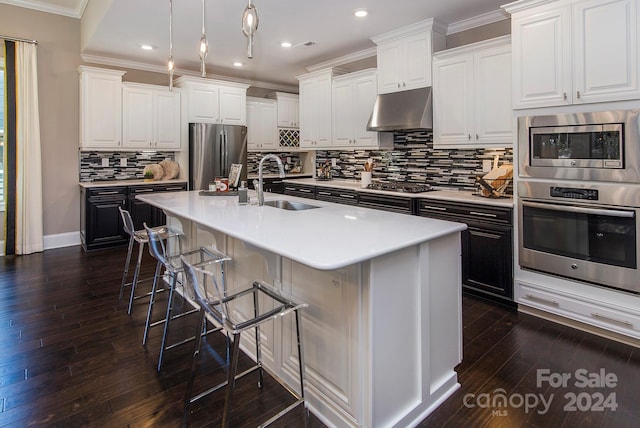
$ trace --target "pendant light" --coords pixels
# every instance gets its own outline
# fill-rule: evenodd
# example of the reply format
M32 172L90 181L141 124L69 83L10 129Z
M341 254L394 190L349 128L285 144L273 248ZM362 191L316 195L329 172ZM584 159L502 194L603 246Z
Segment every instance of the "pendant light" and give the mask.
M208 52L208 43L205 32L205 0L202 0L202 32L200 42L199 53L201 64L201 76L206 78L206 67L205 63Z
M256 31L258 27L258 17L256 8L252 4L250 0L248 4L244 11L242 18L242 30L244 34L247 38L247 57L251 59L253 56L253 36Z
M172 54L173 48L172 25L172 0L169 0L170 13L169 16L169 57L168 62L169 84L169 90L172 91L173 87L174 63Z

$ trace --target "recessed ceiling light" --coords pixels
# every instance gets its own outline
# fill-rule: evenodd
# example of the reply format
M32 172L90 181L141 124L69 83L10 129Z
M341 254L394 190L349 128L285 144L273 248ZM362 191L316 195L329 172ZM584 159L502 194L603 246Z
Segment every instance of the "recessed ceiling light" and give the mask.
M292 46L292 43L290 42L286 42L286 41L281 43L281 46L285 48L288 48Z
M357 17L364 17L368 15L368 14L367 10L363 9L359 9L354 11L354 15Z
M242 67L244 64L241 62L235 62L232 64L236 67Z
M146 50L152 50L155 48L151 45L145 44L140 45L141 49Z

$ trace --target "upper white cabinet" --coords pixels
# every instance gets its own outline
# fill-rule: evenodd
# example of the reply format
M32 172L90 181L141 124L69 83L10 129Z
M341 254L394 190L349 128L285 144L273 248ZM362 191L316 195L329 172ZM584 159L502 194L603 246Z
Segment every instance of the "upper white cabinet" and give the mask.
M432 86L432 53L445 47L445 31L434 19L430 19L377 36L371 39L377 46L377 62L378 76L377 91L381 94Z
M277 103L277 126L283 128L291 128L295 129L299 128L299 97L297 94L293 94L281 92L275 92L268 95L269 98L276 99Z
M337 77L333 80L332 89L332 127L333 133L332 146L344 148L379 148L381 143L388 146L393 144L392 134L367 131L366 126L370 117L377 94L376 69L369 69ZM384 137L380 140L379 135Z
M276 124L277 112L277 102L273 100L247 97L247 139L248 149L257 151L264 150L273 150L279 147L278 133Z
M314 149L321 148L325 148L331 145L332 135L332 81L334 76L338 74L334 69L326 69L298 76L299 84L300 122L300 147Z
M121 71L82 66L78 68L80 75L80 147L91 149L112 149L121 147L122 121L122 76L126 73Z
M125 83L122 90L123 102L123 147L134 149L181 149L180 137L181 99L180 90L176 89L169 91L167 87L129 83Z
M502 7L512 15L513 77L513 108L525 108L611 101L640 98L638 55L638 0L596 0L552 1L542 3L538 0L521 0Z
M184 89L182 95L186 97L187 121L191 123L213 123L235 125L246 125L246 89L250 85L184 76L176 80L176 85Z
M440 52L434 56L434 83L433 87L434 101L434 147L449 148L506 147L513 145L511 95L511 48L509 35L502 37Z

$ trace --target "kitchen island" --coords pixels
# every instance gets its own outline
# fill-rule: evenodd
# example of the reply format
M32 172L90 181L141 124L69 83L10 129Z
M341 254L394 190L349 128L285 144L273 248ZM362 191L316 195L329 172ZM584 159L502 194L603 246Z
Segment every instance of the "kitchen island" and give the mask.
M307 401L312 412L329 426L400 427L416 425L459 387L454 368L462 359L460 232L466 228L464 224L411 216L280 195L266 195L265 200L278 199L311 204L317 208L293 211L270 206L240 205L234 196L202 196L198 191L140 195L140 200L164 210L171 225L181 228L192 246L213 246L233 257L226 268L228 288L246 287L255 280L267 281L299 301L310 304L303 312L303 330L307 385ZM292 320L285 318L261 329L264 363L273 373L295 388L297 359ZM252 338L243 338L243 348L248 355L253 355ZM242 315L244 308L233 308Z

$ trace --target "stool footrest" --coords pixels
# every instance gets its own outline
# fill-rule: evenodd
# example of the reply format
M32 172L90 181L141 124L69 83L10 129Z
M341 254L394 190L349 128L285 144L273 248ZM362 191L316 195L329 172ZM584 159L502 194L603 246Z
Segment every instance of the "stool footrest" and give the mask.
M218 390L227 386L228 381L226 380L198 394L190 399L190 404ZM238 380L248 374L252 373L261 368L262 367L257 364L253 366L238 374L234 378L234 380Z

